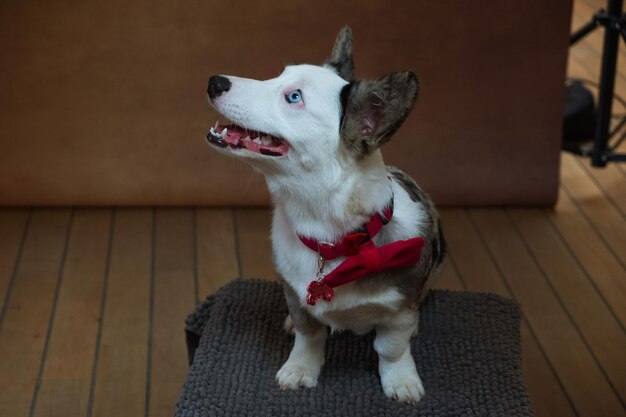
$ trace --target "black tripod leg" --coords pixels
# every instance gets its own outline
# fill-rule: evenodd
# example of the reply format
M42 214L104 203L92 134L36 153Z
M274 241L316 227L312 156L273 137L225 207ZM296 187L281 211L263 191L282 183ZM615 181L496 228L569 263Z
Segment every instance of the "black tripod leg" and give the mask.
M575 44L599 26L599 23L594 16L593 20L577 30L577 31L570 36L570 46Z
M600 83L601 87L598 103L597 125L594 140L594 145L592 155L592 165L598 167L602 167L606 166L607 158L607 151L612 108L613 93L615 78L617 58L620 34L620 28L611 24L605 26L605 32ZM607 13L609 17L620 17L622 13L622 6L623 0L610 0Z

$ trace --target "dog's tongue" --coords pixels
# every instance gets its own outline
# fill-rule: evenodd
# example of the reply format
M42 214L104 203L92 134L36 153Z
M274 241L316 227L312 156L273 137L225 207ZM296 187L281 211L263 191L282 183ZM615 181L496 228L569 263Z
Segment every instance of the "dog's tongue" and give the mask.
M220 134L224 129L227 129L227 135L223 138L228 144L238 145L241 140L246 137L255 137L259 136L258 132L252 131L248 131L236 125L230 125L226 126L220 126L221 129L217 129Z
M288 145L285 141L275 140L269 135L257 131L244 129L236 125L229 125L227 126L218 126L215 130L220 134L226 129L226 134L221 138L232 146L244 147L249 150L258 153L274 156L284 155L288 149Z

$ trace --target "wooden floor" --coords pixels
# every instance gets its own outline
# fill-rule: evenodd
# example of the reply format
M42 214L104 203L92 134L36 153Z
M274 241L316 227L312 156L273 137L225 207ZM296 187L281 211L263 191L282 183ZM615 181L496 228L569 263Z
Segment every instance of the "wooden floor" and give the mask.
M186 370L186 354L182 329L184 317L200 299L236 276L276 279L270 259L269 231L270 213L267 209L146 208L60 209L0 209L0 417L42 416L171 416ZM555 210L526 208L478 209L453 208L441 210L451 256L436 286L443 288L492 292L516 299L522 306L523 370L538 416L624 416L626 393L626 167L613 165L601 171L570 155L563 155L560 198ZM601 41L599 32L571 50L569 75L597 79ZM573 26L580 26L603 1L576 0ZM616 91L626 98L626 48L621 49Z

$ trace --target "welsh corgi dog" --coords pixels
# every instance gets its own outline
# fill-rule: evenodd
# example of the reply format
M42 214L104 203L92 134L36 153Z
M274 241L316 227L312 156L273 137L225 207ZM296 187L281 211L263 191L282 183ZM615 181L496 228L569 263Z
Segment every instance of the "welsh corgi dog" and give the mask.
M316 386L324 361L328 331L349 330L361 335L375 330L374 348L379 357L379 374L383 391L390 398L407 403L417 403L426 394L410 350L410 339L417 333L420 303L445 259L446 246L437 210L428 195L403 170L385 165L380 149L400 127L414 106L420 87L418 79L413 72L394 72L374 80L355 80L351 29L346 26L340 30L329 60L321 65L288 65L278 77L263 81L227 75L211 76L208 85L209 103L228 120L227 124L216 123L207 136L207 142L219 152L245 161L264 175L274 206L271 237L275 267L281 276L289 312L284 327L296 335L289 357L275 376L281 389L311 388Z

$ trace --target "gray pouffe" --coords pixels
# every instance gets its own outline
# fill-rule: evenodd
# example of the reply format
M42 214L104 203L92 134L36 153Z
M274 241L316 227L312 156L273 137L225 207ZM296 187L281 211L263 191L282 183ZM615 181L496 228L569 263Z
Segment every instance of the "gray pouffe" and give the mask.
M534 415L520 369L520 313L518 305L512 301L495 295L467 292L433 291L422 305L419 334L412 342L412 352L427 395L416 406L406 405L387 399L381 389L377 369L377 356L372 347L373 335L357 336L348 332L331 335L327 344L326 361L316 388L282 392L274 380L275 374L289 354L294 339L281 329L288 310L279 283L256 280L236 280L209 297L187 320L187 337L191 366L175 412L176 417L251 416L371 417L384 416L530 416Z

